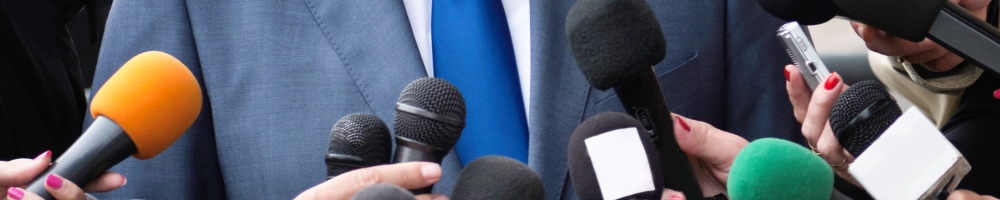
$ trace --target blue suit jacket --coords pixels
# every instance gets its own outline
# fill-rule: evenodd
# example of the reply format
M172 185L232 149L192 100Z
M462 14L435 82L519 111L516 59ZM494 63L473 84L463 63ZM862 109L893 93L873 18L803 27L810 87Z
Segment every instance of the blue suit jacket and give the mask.
M112 169L130 178L127 186L100 196L115 199L129 198L236 199L288 199L325 180L324 156L332 123L342 116L357 112L373 113L392 126L394 103L403 87L411 81L426 75L401 1L286 0L278 1L157 0L153 1L115 1L110 14L93 88L99 88L125 61L143 51L160 50L175 56L190 68L202 85L205 98L201 115L187 133L160 155L144 162L129 158ZM752 0L650 0L667 40L667 58L655 67L669 107L674 112L709 123L747 138L772 137L801 140L784 87L782 67L788 60L774 36L781 22L763 12ZM600 112L624 110L613 92L593 89L587 84L570 53L564 28L566 15L573 1L531 1L531 82L529 166L543 178L547 199L575 199L567 174L567 145L574 128L584 119ZM460 168L456 157L452 154L443 161L444 175L434 192L449 194Z

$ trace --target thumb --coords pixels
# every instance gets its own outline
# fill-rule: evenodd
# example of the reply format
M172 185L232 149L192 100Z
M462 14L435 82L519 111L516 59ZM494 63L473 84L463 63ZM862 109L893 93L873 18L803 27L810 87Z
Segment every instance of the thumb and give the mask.
M42 173L49 165L51 158L51 151L46 151L32 160L26 159L17 159L6 162L0 161L0 187L14 187L27 185L36 177Z
M689 119L679 115L674 114L674 134L678 144L683 152L709 164L716 165L723 165L732 161L742 148L748 144L747 140L741 137L725 131L720 130L707 123Z

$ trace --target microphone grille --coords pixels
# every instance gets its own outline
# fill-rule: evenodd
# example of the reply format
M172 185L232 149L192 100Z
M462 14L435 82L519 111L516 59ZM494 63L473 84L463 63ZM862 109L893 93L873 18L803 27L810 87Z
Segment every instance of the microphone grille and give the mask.
M352 196L350 200L384 200L388 199L393 200L403 200L416 199L414 195L410 192L398 186L388 183L381 183L369 186L359 191Z
M663 60L666 53L666 42L664 38L658 21L651 8L645 0L580 0L575 3L568 13L566 21L566 29L572 53L583 74L593 87L602 90L606 90L622 81L633 79L638 74Z
M332 154L340 154L356 156L372 164L381 164L388 163L391 152L391 137L388 129L384 122L374 115L366 113L355 113L343 117L336 122L331 132L328 152Z
M416 107L438 115L464 121L466 113L466 107L463 96L455 86L445 80L436 78L422 78L412 82L404 88L399 98L398 103ZM464 124L457 125L398 110L395 116L395 131L397 136L407 138L442 149L451 149L460 137Z
M832 129L842 146L855 156L860 155L876 139L903 113L896 102L880 83L876 81L869 80L856 83L838 97L831 110L830 119L830 124ZM865 119L854 123L852 128L851 122L861 114L866 109L873 113ZM880 100L882 105L880 109L876 108Z

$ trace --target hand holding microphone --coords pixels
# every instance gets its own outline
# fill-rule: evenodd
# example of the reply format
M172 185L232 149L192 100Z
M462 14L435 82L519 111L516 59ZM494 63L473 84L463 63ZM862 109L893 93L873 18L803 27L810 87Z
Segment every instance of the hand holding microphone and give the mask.
M847 90L848 86L844 84L839 74L833 73L810 95L807 85L794 65L789 65L785 67L785 73L788 81L786 85L796 118L802 125L802 133L811 149L816 152L835 168L834 172L848 180L850 176L847 172L846 164L850 163L854 158L841 145L833 133L832 129L828 121L832 107L838 97L842 92Z
M27 193L22 189L15 187L25 187L35 177L41 174L49 165L52 159L51 153L47 151L33 159L17 159L9 161L0 161L0 196L12 199L40 199L42 198L32 193ZM118 188L122 186L126 183L126 179L123 175L113 172L107 172L81 189L78 185L58 176L53 177L52 185L57 187L47 186L46 188L53 197L57 199L80 199L84 196L84 192L107 192ZM47 180L51 178L46 177Z
M390 183L401 187L405 189L414 189L427 187L437 182L441 177L442 171L438 164L426 162L406 162L404 163L390 164L358 169L341 174L329 180L311 188L299 194L295 199L300 200L323 199L346 200L351 198L360 191L370 186L382 183ZM422 194L414 196L418 199L425 200L444 198L444 195L430 194Z

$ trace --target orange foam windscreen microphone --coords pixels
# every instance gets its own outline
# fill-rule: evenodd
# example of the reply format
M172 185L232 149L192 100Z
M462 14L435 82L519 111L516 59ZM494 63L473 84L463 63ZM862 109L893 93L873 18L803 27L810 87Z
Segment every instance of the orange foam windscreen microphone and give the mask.
M26 189L47 199L53 199L44 188L45 180L49 174L57 174L79 185L84 186L130 155L142 160L148 159L162 152L183 134L194 122L200 112L202 104L202 93L198 82L190 70L181 62L167 53L156 51L148 51L135 56L127 62L114 74L106 82L97 92L92 101L90 109L94 121L74 144L43 173L35 179Z

